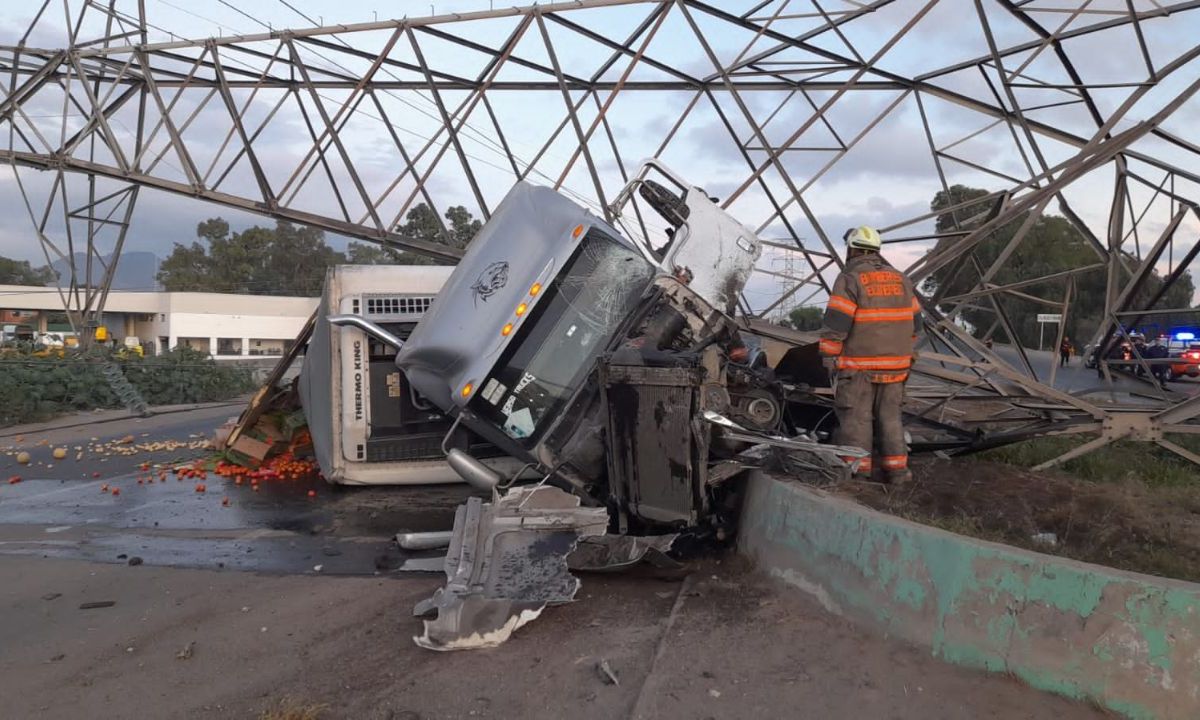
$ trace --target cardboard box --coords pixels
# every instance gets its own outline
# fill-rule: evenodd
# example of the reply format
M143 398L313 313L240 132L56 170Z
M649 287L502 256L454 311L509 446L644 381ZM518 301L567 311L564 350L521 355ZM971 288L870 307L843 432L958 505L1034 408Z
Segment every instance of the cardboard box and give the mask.
M263 418L251 429L244 434L263 441L272 443L285 441L287 437L275 424L273 418Z
M281 428L285 435L292 438L296 432L301 429L307 427L308 423L303 410L297 410L284 417L281 423Z
M270 455L274 447L274 443L267 442L242 434L229 449L239 463L249 467L258 467L266 457Z

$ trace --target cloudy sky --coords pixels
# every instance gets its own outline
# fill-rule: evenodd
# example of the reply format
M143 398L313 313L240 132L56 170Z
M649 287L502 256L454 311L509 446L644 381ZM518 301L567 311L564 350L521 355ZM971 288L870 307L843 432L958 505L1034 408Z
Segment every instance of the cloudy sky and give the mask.
M781 156L788 178L769 168L762 176L767 188L786 208L783 221L775 215L763 189L755 182L730 205L730 211L765 238L789 241L789 228L807 247L820 249L819 232L794 197L797 192L824 233L838 237L847 226L865 223L885 227L920 216L941 184L921 119L922 109L933 127L933 143L949 155L942 164L949 181L998 191L1040 167L1027 139L992 118L941 98L888 89L845 93L762 91L742 93L742 107L726 92L696 101L693 92L623 92L607 110L615 143L626 168L656 153L681 114L686 116L660 156L679 174L725 200L745 184L752 169L733 135L744 142L755 167L767 160L745 117L755 117L772 146L794 141ZM391 133L411 156L430 144L418 166L436 205L462 204L483 214L441 129L437 108L428 92L400 91L377 95L391 126L365 105L341 134L353 164L386 220L400 215L416 194ZM877 70L910 78L988 53L975 5L964 0L900 0L811 41L816 47L845 56L875 57ZM285 28L488 10L488 1L397 2L334 0L145 0L153 41L244 35ZM312 143L304 118L317 122L313 101L245 90L234 94L246 107L246 126L264 128L255 146L274 188L288 187L290 206L335 217L341 214L325 170L304 162ZM565 118L563 95L552 92L493 91L487 97L520 167L538 158L529 179L546 185L558 181L579 145L570 126L539 156L542 146ZM1147 69L1131 27L1068 39L1065 46L1085 82L1106 85L1093 96L1101 114L1112 113L1146 79ZM219 214L237 228L270 221L260 216L157 191L143 191L139 199L126 248L168 255L173 244L192 240L197 222ZM1006 59L1006 71L1022 70L1014 94L1032 119L1088 138L1096 128L1071 88L1045 88L1071 82L1052 51L1030 51ZM228 113L197 90L185 92L171 116L179 122L201 106L184 139L198 166L215 168L212 179L229 170L220 190L252 198L256 189L245 161L236 164ZM462 132L462 145L489 207L494 207L515 179L486 111L477 107ZM715 65L684 14L673 8L645 49L645 55L698 78L714 73ZM44 262L10 169L0 170L0 255ZM1200 34L1200 12L1141 22L1154 66L1161 68L1191 48ZM1150 185L1135 185L1129 215L1144 217L1128 248L1147 247L1174 210L1168 198L1153 192L1165 173L1141 162L1130 164ZM693 10L691 16L720 65L775 48L776 43ZM1101 169L1073 185L1066 197L1097 235L1104 236L1111 202L1112 168ZM612 54L604 46L547 23L556 54L565 73L588 77ZM643 4L570 13L566 17L597 33L623 41L653 8ZM1038 1L1029 14L1046 27L1072 29L1127 13L1126 0L1094 0L1087 7L1096 13L1073 18L1060 10L1078 3ZM489 57L422 34L421 49L433 70L475 78ZM1134 105L1114 129L1119 131L1154 113L1200 76L1200 64L1182 66ZM779 12L771 29L794 37L820 23L809 0L775 0L757 14L763 18ZM935 79L940 87L994 104L997 73L971 69ZM497 19L437 27L495 49L516 28L516 19ZM792 49L777 52L767 61L799 78L826 69L831 81L850 77L818 56ZM619 165L603 128L588 143L608 200L622 185ZM27 108L28 121L51 139L62 134L62 96L45 95ZM996 45L1004 47L1036 39L1029 28L984 0ZM13 44L28 27L37 2L0 5L0 44ZM368 62L327 48L303 50L310 65L353 76L368 70ZM60 3L54 2L27 42L38 47L62 47L66 28ZM575 160L562 188L581 202L597 206L597 193L582 159ZM1164 128L1194 143L1200 106L1193 98L1178 110ZM163 155L152 173L170 180L183 179L181 163L160 132L148 156ZM1200 174L1194 158L1150 137L1136 148ZM536 26L517 43L514 55L545 65L552 62ZM344 34L335 40L373 54L385 45L390 31ZM328 170L357 222L366 212L336 160ZM1051 166L1075 154L1068 144L1039 136L1037 149ZM49 190L49 174L22 169L19 179L36 200ZM585 130L609 96L603 91L596 100L573 94ZM899 265L914 261L929 245L919 242L894 245L889 252ZM763 276L749 290L756 305L779 293L779 281ZM265 60L225 53L226 66L261 72ZM509 63L496 81L546 78ZM654 81L670 76L643 63L631 72L630 80ZM346 91L322 91L320 99L333 114L347 95ZM118 113L113 133L131 137L136 118ZM896 229L893 238L930 232L928 220ZM413 48L401 40L388 57L413 63ZM1168 182L1181 195L1195 197L1197 189L1180 177ZM859 4L829 0L820 4L828 12L850 10ZM759 3L733 0L715 4L734 13ZM762 266L779 270L790 262L770 252ZM881 49L914 17L917 24L885 52ZM445 92L442 97L451 108L467 99L466 92ZM603 77L616 80L630 63L623 57ZM1182 230L1193 243L1200 226L1189 216ZM1138 11L1172 3L1135 0ZM279 43L251 45L269 57ZM68 134L83 124L78 114L67 122ZM825 122L815 119L814 108L828 105ZM859 138L844 154L834 148Z

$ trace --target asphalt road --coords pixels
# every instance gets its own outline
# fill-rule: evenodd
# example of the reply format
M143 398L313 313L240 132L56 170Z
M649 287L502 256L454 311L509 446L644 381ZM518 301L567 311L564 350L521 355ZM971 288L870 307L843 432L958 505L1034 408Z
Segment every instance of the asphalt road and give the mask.
M171 474L159 481L158 471L213 454L199 447L237 407L219 407L104 423L87 423L85 416L72 428L34 432L8 430L0 445L0 554L29 554L120 563L137 556L147 563L177 567L222 568L276 572L316 572L367 576L396 567L402 559L390 541L396 532L451 529L454 509L469 493L464 485L406 488L339 488L315 479L292 482L262 482L258 492L210 472L204 480L205 492L196 492L196 480L182 480ZM33 456L29 465L18 464L16 455L24 450ZM67 458L54 459L54 448L66 448Z
M1096 370L1084 367L1082 356L1073 356L1067 365L1058 368L1055 374L1054 388L1074 393L1090 390L1103 392L1111 390L1120 393L1136 393L1156 396L1156 392L1150 383L1119 373L1113 373L1113 382L1111 386L1103 379L1099 377ZM1059 362L1058 353L1032 350L1026 352L1039 381L1049 383L1051 367ZM1200 380L1185 378L1168 384L1168 391L1183 398L1200 392ZM1015 349L1006 345L996 345L994 350L1002 358L1018 369L1023 367L1019 355Z
M0 690L6 718L251 718L290 700L326 719L427 720L442 718L640 718L885 717L895 720L1035 718L1049 720L1091 720L1104 716L1092 707L1040 693L1007 677L944 665L924 650L861 631L802 593L762 578L733 554L692 562L686 576L586 575L575 603L549 609L495 650L437 653L419 649L409 639L421 631L411 609L445 580L440 575L395 573L402 556L390 540L397 531L448 529L466 486L336 489L318 482L266 484L256 493L210 473L207 492L196 493L194 481L136 482L157 464L167 466L205 454L190 446L232 413L228 407L55 430L0 435L3 453L32 452L29 466L3 454L0 476L20 474L21 482L0 484ZM70 447L67 459L53 459L54 447ZM597 669L604 662L618 681Z

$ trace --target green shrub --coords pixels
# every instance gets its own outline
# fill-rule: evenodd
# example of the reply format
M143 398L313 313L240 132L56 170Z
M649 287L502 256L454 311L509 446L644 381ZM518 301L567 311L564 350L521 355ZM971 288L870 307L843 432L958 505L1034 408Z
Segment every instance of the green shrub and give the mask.
M184 347L157 356L116 358L102 349L60 357L38 357L28 354L10 353L0 356L0 426L37 421L65 412L120 407L120 401L103 376L101 367L108 362L116 362L122 369L126 377L149 405L163 405L208 402L228 399L253 389L250 370L217 363L205 354Z

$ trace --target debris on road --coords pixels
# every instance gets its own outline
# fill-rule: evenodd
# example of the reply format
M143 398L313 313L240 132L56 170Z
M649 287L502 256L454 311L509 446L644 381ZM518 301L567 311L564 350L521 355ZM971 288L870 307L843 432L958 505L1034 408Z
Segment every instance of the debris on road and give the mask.
M45 460L66 460L73 453L75 462L90 460L105 462L111 457L131 457L141 454L186 451L201 451L211 449L211 444L205 439L184 441L168 440L137 443L131 435L122 438L103 442L95 438L84 445L54 447ZM33 451L20 448L24 440L17 437L17 445L3 448L4 453L23 465L39 464L40 451L35 449L48 445L48 441L43 440L33 444ZM149 463L141 463L140 470L149 470ZM53 463L46 461L45 468L54 467ZM101 473L93 471L93 477L100 477Z
M576 548L567 558L569 569L579 572L616 572L624 570L645 561L659 567L680 567L679 563L667 555L680 534L675 533L665 535L651 536L605 535L582 538Z
M596 666L597 671L600 675L602 680L608 684L615 686L619 686L619 680L616 674L612 669L609 663L606 659L601 659Z
M312 439L302 412L297 409L294 392L276 389L280 396L269 405L271 410L262 415L253 426L243 429L231 444L226 444L238 420L233 418L217 430L214 445L221 453L214 470L220 476L233 479L235 484L249 483L256 486L260 481L295 480L307 479L320 474L313 457ZM309 497L315 497L315 492L310 491Z
M116 605L116 601L94 601L92 602L86 602L79 605L79 609L83 610L98 609L113 607Z
M195 641L189 641L183 649L176 654L176 659L183 660L187 660L191 659L194 653L194 650L196 643Z
M1040 532L1031 536L1031 540L1035 543L1052 547L1058 545L1058 538L1055 532Z
M397 543L402 549L411 550L428 550L449 546L454 533L450 531L435 531L433 532L411 532L398 534L395 539Z
M442 555L441 557L419 558L406 558L396 569L401 572L425 572L434 573L444 571L446 558Z
M473 496L456 511L453 537L444 567L449 582L413 609L417 617L436 613L436 618L424 620L424 632L413 639L419 646L436 651L495 647L507 640L516 629L537 618L547 605L567 603L573 599L581 583L568 571L567 556L574 550L580 538L605 534L608 523L608 513L604 507L582 508L580 498L551 486L517 487L488 504Z

